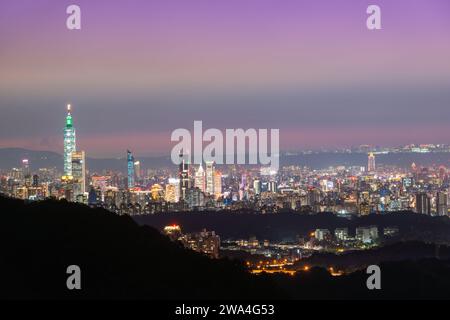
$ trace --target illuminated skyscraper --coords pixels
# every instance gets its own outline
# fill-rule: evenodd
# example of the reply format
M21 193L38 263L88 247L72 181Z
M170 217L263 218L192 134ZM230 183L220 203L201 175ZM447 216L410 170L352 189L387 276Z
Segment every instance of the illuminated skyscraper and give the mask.
M241 182L239 190L239 199L241 200L245 200L247 197L247 190L246 192L247 186L247 176L244 172L241 177Z
M375 155L371 152L370 154L369 152L368 159L368 172L375 172L376 168L375 159Z
M69 103L67 106L67 113L65 126L64 131L64 176L72 176L72 154L76 149L76 136L75 129L73 126L73 122L71 112L71 106Z
M416 196L416 213L430 215L431 213L431 203L430 199L426 193L418 193Z
M167 188L166 189L166 198L167 196L166 201L171 202L179 202L180 198L180 180L177 178L169 178L168 183L170 184L166 185L171 187ZM167 192L169 189L169 195L173 187L173 197L171 194L168 198Z
M187 154L186 156L181 153L180 156L179 174L180 188L180 200L186 200L187 190L192 187L191 186L190 178L189 173L190 168L189 167L189 160Z
M221 197L222 195L222 175L220 171L215 171L214 174L214 197L217 199Z
M201 164L200 164L198 169L195 174L195 184L194 186L198 188L203 192L205 192L206 188L206 186L205 173Z
M141 179L141 166L140 161L135 161L134 164L135 180L138 184Z
M259 195L261 192L261 180L254 180L253 185L255 195Z
M447 192L443 192L441 191L437 193L436 198L436 214L439 216L447 216L448 214L448 196Z
M210 194L214 194L214 175L215 169L214 162L212 161L207 161L206 164L206 187L205 191Z
M24 176L24 177L28 175L30 175L30 173L29 160L27 159L23 159L22 162L22 172Z
M177 185L168 183L166 186L165 191L165 201L174 203L177 202L176 191Z
M75 197L86 192L86 178L85 155L85 151L76 151L72 153L72 165L73 187L73 193Z
M32 182L30 169L29 164L29 160L27 159L23 159L22 161L21 178L26 186L30 186Z
M127 150L127 184L129 189L134 187L135 185L135 169L134 164L135 162L134 157L131 151Z

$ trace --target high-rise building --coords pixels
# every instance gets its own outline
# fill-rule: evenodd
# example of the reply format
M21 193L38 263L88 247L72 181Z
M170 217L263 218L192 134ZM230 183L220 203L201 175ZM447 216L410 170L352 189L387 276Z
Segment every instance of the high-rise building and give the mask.
M194 209L199 207L203 207L205 204L205 200L204 193L199 190L201 189L197 188L188 188L185 193L185 200L188 205L191 209Z
M71 113L71 106L69 103L67 106L67 112L65 125L64 132L64 176L72 176L72 154L76 149L76 136L75 129L73 126L73 121Z
M219 171L215 171L214 174L214 196L217 200L218 199L222 196L222 173Z
M372 243L377 240L378 240L378 227L376 226L371 226L367 227L357 227L355 233L355 238L359 241L363 242L364 243Z
M268 191L270 192L277 193L278 191L278 186L276 181L270 181L268 184Z
M436 214L439 216L447 216L448 214L448 196L447 192L443 192L441 191L437 193L436 200Z
M427 194L422 192L423 193L418 193L416 196L416 213L430 215L431 213L431 203L430 199Z
M25 186L30 187L32 183L32 178L30 169L29 164L29 160L27 159L23 159L22 162L22 166L21 171L20 178L21 179Z
M241 200L242 201L247 199L247 176L244 172L241 177L241 182L239 188L239 200Z
M187 234L179 238L185 247L190 249L207 255L212 258L219 258L220 241L220 237L213 231L207 231L205 228L202 232Z
M166 187L166 201L171 202L179 202L180 198L180 180L177 178L169 178L168 181L168 186L172 186L167 189ZM172 188L173 188L174 195L170 195ZM169 189L169 196L167 196L167 192Z
M30 170L29 161L28 159L23 159L22 162L22 172L24 177L31 174Z
M177 185L168 183L165 188L165 201L173 203L177 202L176 191Z
M137 180L137 182L141 180L141 166L140 161L135 161L134 164L135 181L136 182Z
M135 169L134 164L135 162L134 157L131 151L129 150L127 150L127 184L129 189L133 188L135 185Z
M189 160L187 156L183 155L183 153L180 154L179 176L180 186L179 184L180 190L180 200L186 200L187 190L191 187L190 176L189 170L190 172Z
M32 186L34 187L38 187L39 185L39 176L36 174L34 174L32 178Z
M85 155L85 151L73 151L71 158L72 165L73 189L73 193L74 197L75 197L86 192L86 178Z
M161 185L157 184L153 184L150 189L150 193L151 193L152 200L158 201L159 200L163 197L163 189Z
M213 161L207 161L206 164L206 193L213 194L214 194L214 178L215 166Z
M369 173L377 171L376 170L375 155L371 151L368 156L368 171Z
M329 230L327 229L316 229L314 233L314 236L317 240L322 241L331 239L331 234Z
M335 229L334 233L337 240L344 241L348 239L348 228L338 228L336 229Z
M206 190L206 180L205 173L201 164L200 164L198 169L195 174L195 181L194 186L198 188L203 192L207 191Z
M253 186L255 195L259 195L261 192L261 180L254 180L253 182Z

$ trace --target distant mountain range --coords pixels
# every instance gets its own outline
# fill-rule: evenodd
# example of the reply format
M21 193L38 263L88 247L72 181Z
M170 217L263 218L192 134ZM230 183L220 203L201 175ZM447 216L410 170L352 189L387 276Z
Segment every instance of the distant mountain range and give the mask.
M321 169L339 165L348 166L367 166L367 155L363 153L348 153L326 152L321 152L317 153L289 155L283 153L280 160L280 165L295 165L306 166L315 169ZM50 151L36 151L19 148L0 148L0 169L8 170L14 167L20 166L22 159L28 159L32 169L47 167L55 167L62 170L63 164L63 155ZM377 164L388 165L395 165L403 167L409 167L413 162L419 165L425 166L434 165L441 165L450 166L450 153L398 153L382 154L376 155L376 160ZM126 161L125 156L121 158L107 158L101 159L87 157L87 166L90 172L101 172L106 169L118 171L126 172ZM174 166L171 161L170 154L166 156L152 157L136 157L141 163L143 169L149 168L166 167Z
M63 155L52 151L37 151L19 148L0 148L0 169L8 170L15 167L20 167L23 159L28 159L32 169L57 167L56 168L62 171L63 169ZM100 159L88 157L86 160L88 169L91 173L96 172L101 173L104 169L126 172L126 159L125 156L122 158L108 158ZM144 168L159 167L172 165L169 155L162 157L147 157L139 158Z

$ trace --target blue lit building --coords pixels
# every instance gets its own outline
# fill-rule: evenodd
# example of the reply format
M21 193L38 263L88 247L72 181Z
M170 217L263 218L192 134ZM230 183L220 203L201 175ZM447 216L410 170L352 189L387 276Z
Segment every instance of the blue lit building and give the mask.
M135 161L132 153L130 152L132 151L127 150L127 178L128 188L133 188L135 185L135 176L134 163Z

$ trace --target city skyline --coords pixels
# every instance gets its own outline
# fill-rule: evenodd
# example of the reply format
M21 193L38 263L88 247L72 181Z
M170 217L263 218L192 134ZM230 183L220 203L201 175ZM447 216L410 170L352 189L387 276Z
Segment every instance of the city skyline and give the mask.
M160 311L167 317L287 317L298 312L302 301L363 300L450 299L450 0L119 0L1 0L0 7L0 209L2 215L0 271L3 275L0 300L139 300L151 307L152 316Z
M203 120L205 126L219 128L279 128L281 150L316 149L322 147L347 147L361 144L384 145L402 145L412 143L449 143L450 129L445 121L450 117L450 75L448 30L450 26L448 1L376 1L382 10L383 29L372 32L365 27L367 1L337 3L329 1L284 1L273 7L273 1L246 2L228 1L219 4L153 1L114 2L96 1L76 1L82 10L83 26L78 32L65 29L66 2L22 0L0 3L0 35L4 44L0 52L0 67L3 71L0 77L0 147L22 147L37 150L61 151L58 121L64 114L60 107L71 102L78 119L79 147L93 157L118 157L129 147L138 155L168 155L171 146L170 134L174 129L190 127L194 120Z

